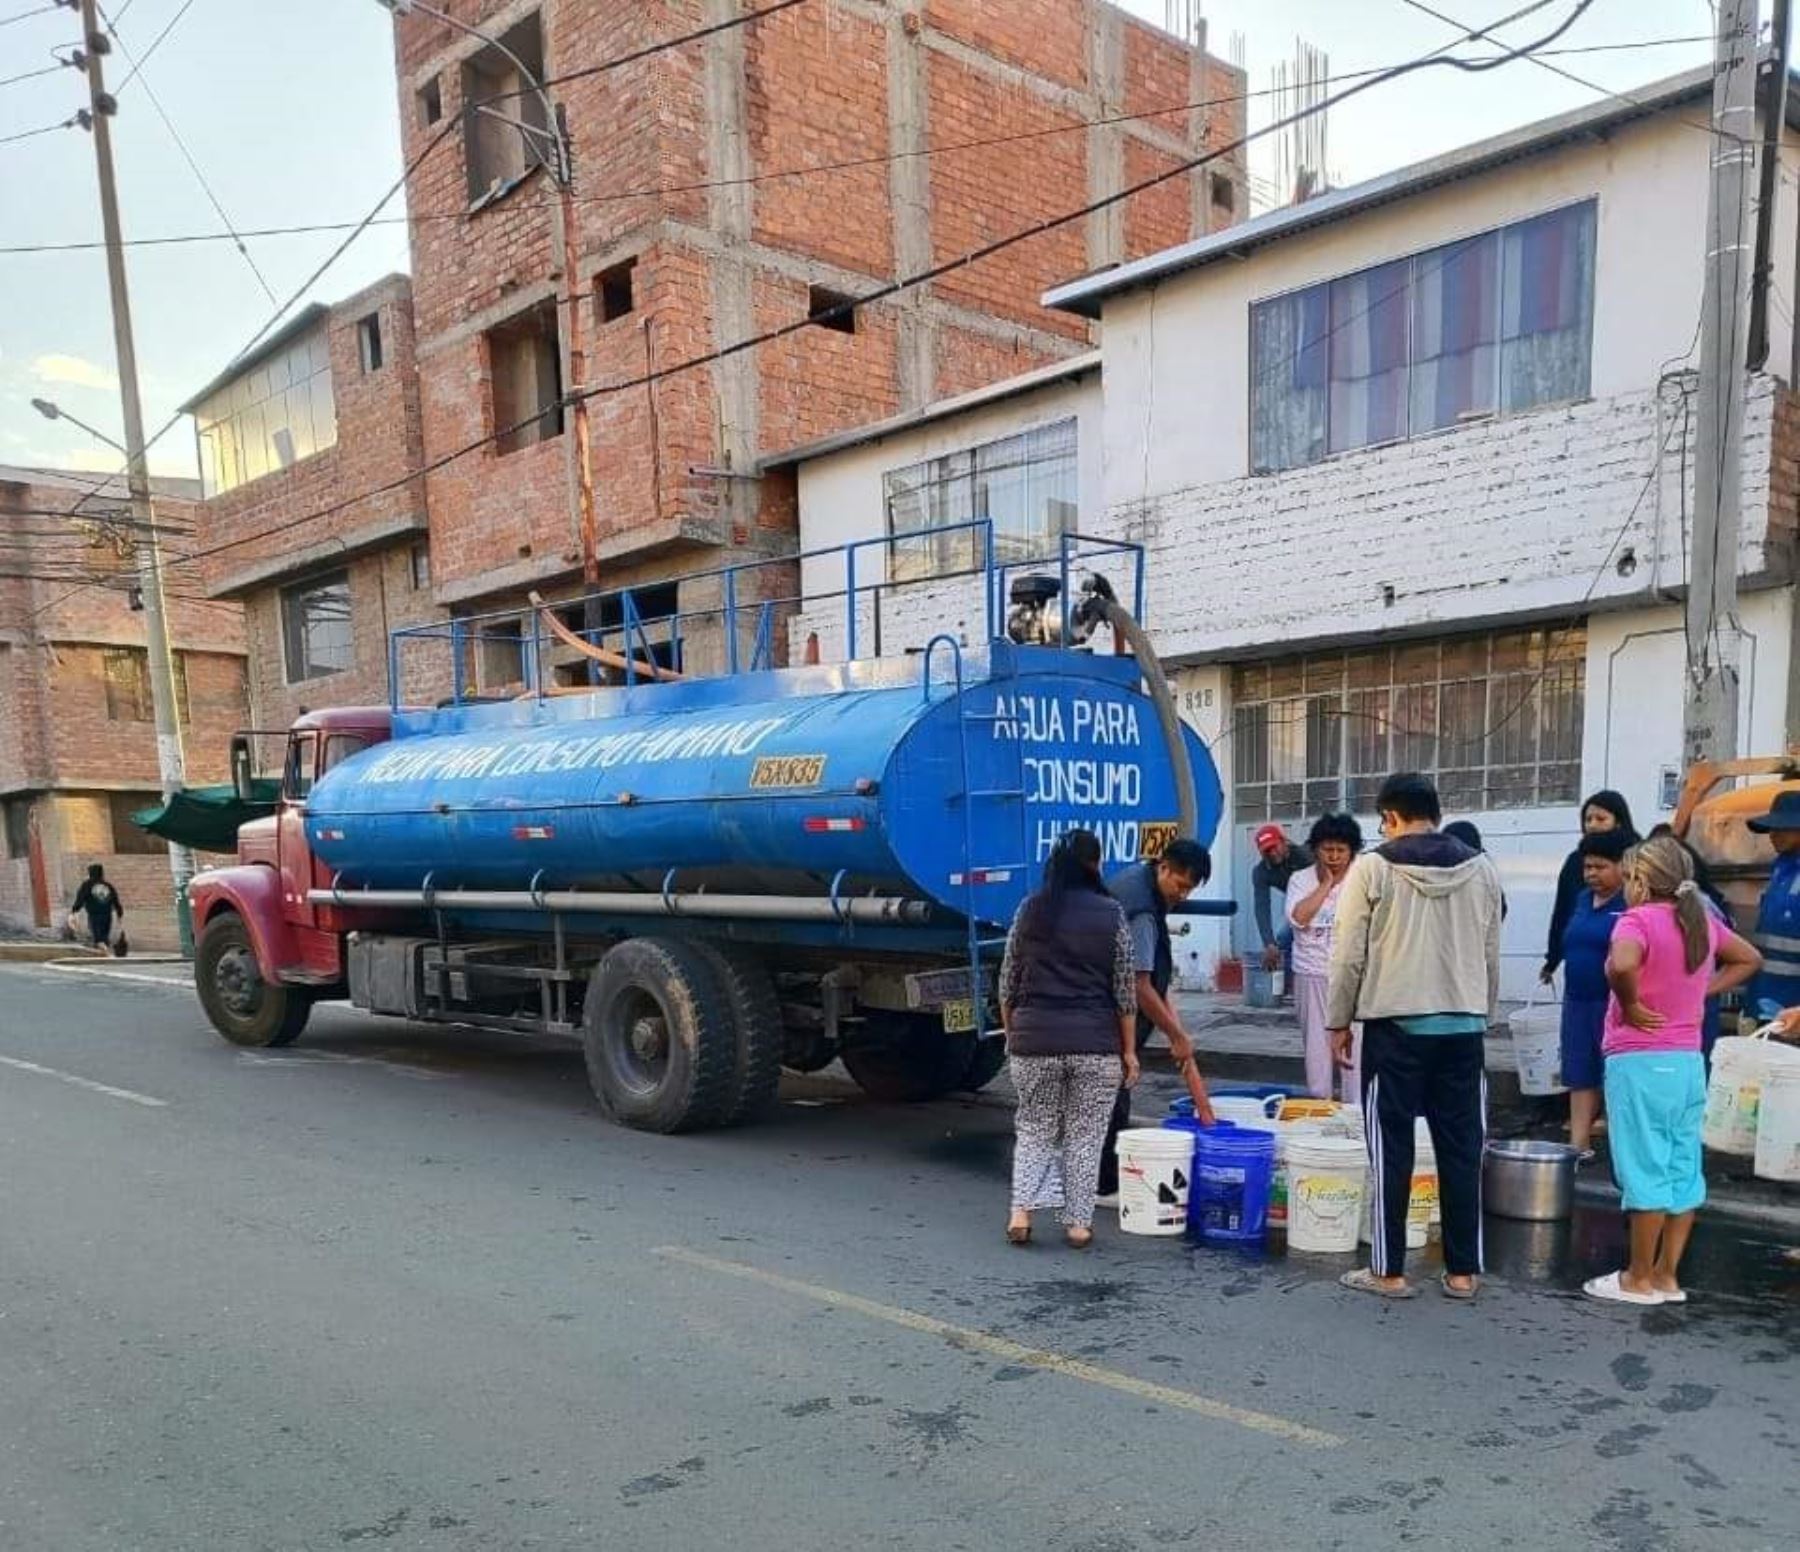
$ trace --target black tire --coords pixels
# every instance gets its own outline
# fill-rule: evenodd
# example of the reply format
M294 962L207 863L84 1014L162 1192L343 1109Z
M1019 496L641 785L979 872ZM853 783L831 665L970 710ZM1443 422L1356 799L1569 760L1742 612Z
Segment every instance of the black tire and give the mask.
M938 1016L869 1009L861 1030L845 1044L841 1058L852 1079L872 1098L886 1103L914 1103L935 1098L960 1088L976 1054L977 1041L974 1033L946 1034Z
M970 1092L978 1092L987 1086L1000 1073L1006 1062L1007 1056L1004 1036L991 1036L980 1040L958 1088Z
M730 1009L735 1052L731 1092L720 1118L720 1125L737 1126L755 1120L773 1107L779 1082L784 1038L781 1007L770 973L753 953L735 946L695 944L724 989Z
M691 945L660 938L634 938L613 946L596 967L587 993L583 1017L583 1045L591 1087L611 1118L635 1129L663 1133L695 1130L719 1124L733 1096L737 1056L729 998L708 957Z
M311 1011L312 995L303 989L268 983L261 974L247 926L236 913L217 915L203 928L195 958L196 991L209 1021L224 1038L237 1046L260 1048L290 1045L302 1033Z

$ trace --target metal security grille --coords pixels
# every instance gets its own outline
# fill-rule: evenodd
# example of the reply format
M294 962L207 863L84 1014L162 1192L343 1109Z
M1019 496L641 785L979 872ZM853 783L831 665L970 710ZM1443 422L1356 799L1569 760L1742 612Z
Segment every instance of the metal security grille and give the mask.
M1296 819L1340 809L1369 813L1383 778L1397 770L1419 770L1435 777L1447 813L1573 803L1579 798L1586 628L1525 631L1314 654L1235 669L1231 762L1237 820Z

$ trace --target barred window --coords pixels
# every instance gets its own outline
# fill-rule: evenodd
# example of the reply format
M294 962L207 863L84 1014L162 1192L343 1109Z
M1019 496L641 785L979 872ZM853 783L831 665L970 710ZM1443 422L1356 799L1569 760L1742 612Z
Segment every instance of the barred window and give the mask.
M1446 813L1573 803L1579 799L1586 635L1585 628L1524 631L1323 653L1235 669L1232 774L1237 821L1292 820L1341 809L1370 813L1382 781L1395 771L1418 770L1434 776Z

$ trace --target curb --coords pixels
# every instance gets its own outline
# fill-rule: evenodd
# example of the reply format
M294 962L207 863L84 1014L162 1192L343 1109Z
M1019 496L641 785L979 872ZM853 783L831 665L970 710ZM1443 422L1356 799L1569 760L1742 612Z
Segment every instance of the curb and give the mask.
M192 979L139 973L111 968L117 961L111 959L86 961L62 958L43 961L43 967L52 971L99 980L144 984L185 991L192 990Z
M1759 1228L1772 1229L1800 1236L1800 1201L1793 1204L1739 1198L1729 1193L1718 1193L1709 1183L1708 1196L1700 1211L1703 1216ZM1575 1188L1576 1202L1587 1206L1623 1211L1621 1194L1616 1185L1598 1180L1583 1181L1578 1175Z
M0 963L40 964L82 958L94 963L106 963L110 957L94 953L83 956L75 954L68 943L60 942L39 943L28 941L0 942Z

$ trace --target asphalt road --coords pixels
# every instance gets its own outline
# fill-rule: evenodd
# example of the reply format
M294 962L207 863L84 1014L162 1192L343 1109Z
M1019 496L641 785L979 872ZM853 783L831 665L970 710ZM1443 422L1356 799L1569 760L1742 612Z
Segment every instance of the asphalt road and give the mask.
M1091 1253L1004 1244L1007 1113L964 1101L890 1110L814 1084L758 1130L668 1140L613 1129L595 1113L576 1051L470 1032L420 1030L328 1008L292 1052L241 1053L216 1040L182 989L0 968L0 1546L9 1549L658 1549L1027 1548L1034 1552L1491 1544L1535 1548L1790 1548L1800 1503L1800 1271L1777 1247L1715 1231L1699 1249L1701 1295L1687 1311L1629 1312L1587 1304L1569 1290L1610 1254L1611 1221L1590 1219L1557 1237L1495 1225L1498 1275L1474 1308L1431 1297L1389 1306L1335 1288L1336 1266L1243 1257L1103 1233Z

